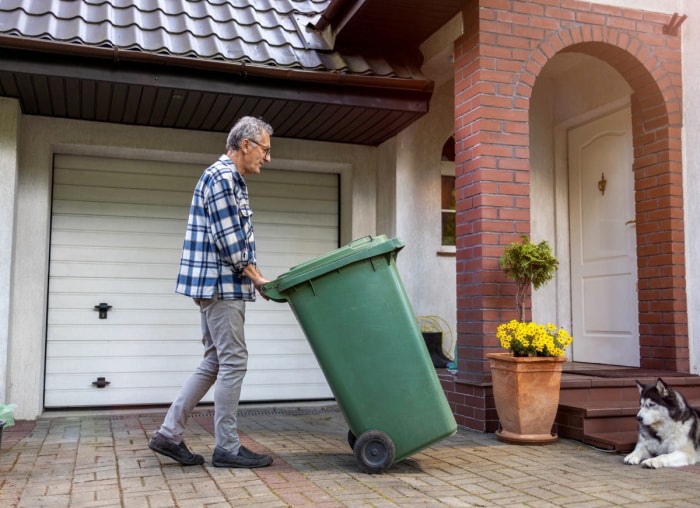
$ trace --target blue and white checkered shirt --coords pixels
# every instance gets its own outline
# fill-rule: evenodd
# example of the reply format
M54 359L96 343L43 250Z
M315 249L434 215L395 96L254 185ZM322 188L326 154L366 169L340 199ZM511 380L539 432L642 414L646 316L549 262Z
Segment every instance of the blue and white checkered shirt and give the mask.
M219 299L255 301L255 290L253 282L242 273L246 266L256 264L255 247L252 218L246 182L229 157L225 154L204 171L194 190L185 237L178 278L176 292L195 298L210 298L217 294Z

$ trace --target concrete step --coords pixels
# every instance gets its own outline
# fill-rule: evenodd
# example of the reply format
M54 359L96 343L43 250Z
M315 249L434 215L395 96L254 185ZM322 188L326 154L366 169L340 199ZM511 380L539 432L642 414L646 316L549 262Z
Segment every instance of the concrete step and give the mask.
M567 383L562 382L562 389L556 421L556 432L561 437L572 439L601 449L619 453L629 453L635 446L638 436L636 415L639 410L639 391L633 379L595 379L586 381L569 379ZM695 376L686 378L681 377L667 379L668 383L680 391L686 398L691 407L700 408L700 378ZM647 385L655 380L639 380Z
M602 432L584 436L582 442L599 449L612 451L616 453L626 454L632 451L636 444L638 435L637 431L630 431L626 432Z

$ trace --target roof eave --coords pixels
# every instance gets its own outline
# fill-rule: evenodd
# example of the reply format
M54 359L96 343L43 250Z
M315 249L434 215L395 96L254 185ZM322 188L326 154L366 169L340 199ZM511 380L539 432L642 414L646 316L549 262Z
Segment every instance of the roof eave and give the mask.
M262 78L340 86L412 92L433 93L434 81L422 79L412 79L362 75L334 72L284 68L229 61L195 58L166 54L150 53L113 47L100 47L14 36L0 35L0 48L8 48L63 55L110 60L116 63L121 61L128 62L165 65L216 72L232 73Z

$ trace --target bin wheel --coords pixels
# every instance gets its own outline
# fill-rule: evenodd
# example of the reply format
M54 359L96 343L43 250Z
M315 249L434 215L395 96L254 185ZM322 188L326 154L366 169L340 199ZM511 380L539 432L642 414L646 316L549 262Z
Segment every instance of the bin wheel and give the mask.
M350 448L354 450L355 444L357 440L357 438L353 432L351 431L353 430L348 430L347 440L350 447Z
M395 456L395 445L388 435L380 431L367 431L359 436L356 441L354 447L354 456L364 471L371 474L385 472L392 466Z

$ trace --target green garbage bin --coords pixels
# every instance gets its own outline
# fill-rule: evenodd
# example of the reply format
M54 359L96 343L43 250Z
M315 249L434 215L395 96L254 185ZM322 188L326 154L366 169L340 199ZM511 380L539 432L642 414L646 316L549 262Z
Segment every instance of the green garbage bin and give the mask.
M361 468L368 473L382 473L395 463L454 433L457 426L439 381L396 266L396 255L404 245L398 238L390 239L382 235L363 238L295 267L263 287L265 294L274 301L288 302L307 338L349 427L348 441Z

